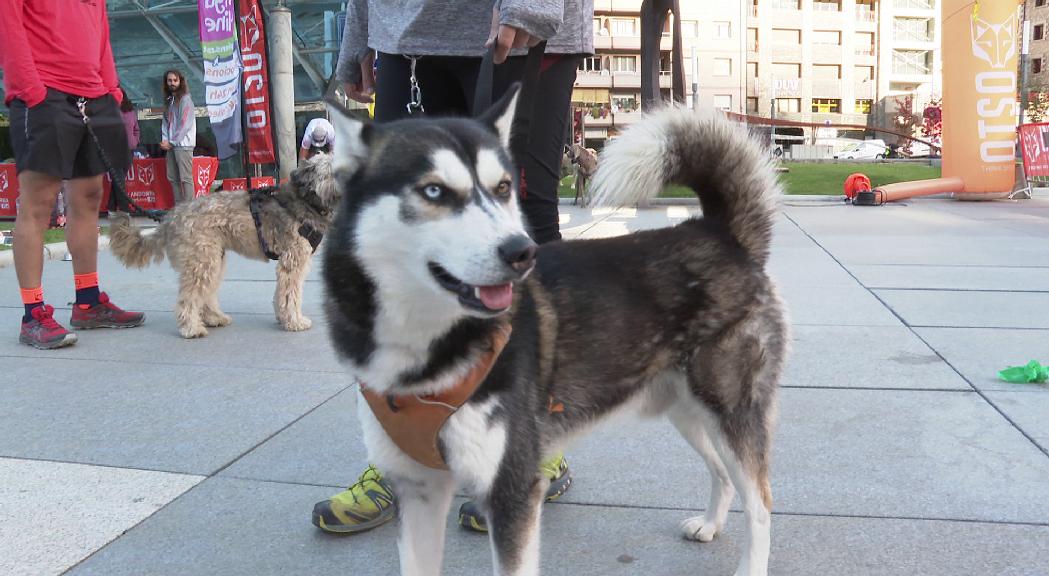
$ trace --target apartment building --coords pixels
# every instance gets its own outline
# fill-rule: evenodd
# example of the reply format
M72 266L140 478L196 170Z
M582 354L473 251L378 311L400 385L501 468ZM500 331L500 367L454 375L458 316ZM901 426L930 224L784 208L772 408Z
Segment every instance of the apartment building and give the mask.
M916 108L939 94L941 79L939 0L740 0L720 3L714 0L681 0L684 70L689 101L695 73L700 104L734 112L802 121L891 126L897 98L913 93ZM587 137L599 139L636 119L640 101L640 0L595 0L594 36L596 54L581 65L573 101L587 112ZM670 28L666 27L661 47L661 87L670 94ZM1044 6L1049 0L1027 0Z
M1049 2L1045 0L1025 0L1024 18L1031 23L1031 32L1029 50L1029 64L1027 82L1028 90L1032 92L1049 92L1049 49Z
M885 124L871 114L890 114L895 110L893 97L913 93L916 101L924 102L938 92L940 73L939 43L940 21L935 0L751 0L747 23L747 113L803 121L860 124Z

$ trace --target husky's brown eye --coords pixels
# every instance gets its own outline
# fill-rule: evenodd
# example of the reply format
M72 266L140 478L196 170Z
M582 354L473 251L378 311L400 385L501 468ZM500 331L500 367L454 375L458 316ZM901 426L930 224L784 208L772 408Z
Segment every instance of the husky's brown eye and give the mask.
M511 183L507 180L502 180L497 186L494 193L497 197L504 198L508 198L511 192Z

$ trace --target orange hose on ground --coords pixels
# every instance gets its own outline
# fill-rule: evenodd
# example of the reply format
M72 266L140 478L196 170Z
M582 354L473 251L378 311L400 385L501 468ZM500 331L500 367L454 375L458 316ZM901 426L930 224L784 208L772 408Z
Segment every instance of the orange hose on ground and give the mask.
M877 204L919 196L949 193L958 193L966 191L962 178L950 177L915 181L901 182L880 186L874 190L875 198Z

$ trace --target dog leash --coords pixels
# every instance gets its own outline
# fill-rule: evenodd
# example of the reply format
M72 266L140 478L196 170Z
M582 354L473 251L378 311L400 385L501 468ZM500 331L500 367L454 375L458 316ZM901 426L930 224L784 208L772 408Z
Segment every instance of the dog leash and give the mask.
M253 219L260 247L269 260L279 260L280 255L272 251L262 235L261 206L264 199L271 198L282 208L289 213L293 213L286 204L279 199L275 194L279 191L279 187L272 186L256 188L249 191L249 210ZM307 222L303 222L297 230L298 234L309 242L314 254L323 239L323 233L315 228ZM307 200L307 204L323 216L327 215L327 209Z
M87 99L83 97L77 97L74 101L82 117L83 122L96 148L97 153L108 173L111 181L111 193L114 193L135 211L144 215L159 223L162 219L165 212L161 210L145 210L132 200L126 192L124 185L124 179L117 174L103 148L92 126L86 109ZM70 96L71 100L75 97Z

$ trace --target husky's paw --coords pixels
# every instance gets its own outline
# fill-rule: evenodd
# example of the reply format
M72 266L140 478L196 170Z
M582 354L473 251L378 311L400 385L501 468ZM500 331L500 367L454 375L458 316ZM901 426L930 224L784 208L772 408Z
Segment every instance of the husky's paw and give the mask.
M205 326L210 327L221 327L230 325L233 322L231 317L221 312L214 312L210 313L206 313L203 319Z
M310 329L312 325L312 321L308 318L304 317L303 317L282 322L282 329L289 331L302 331Z
M714 522L709 520L704 516L696 516L685 520L681 522L680 526L683 536L687 539L702 542L711 542L720 531L721 527Z
M195 324L193 325L180 326L179 331L183 338L190 339L204 337L209 333L203 324Z

